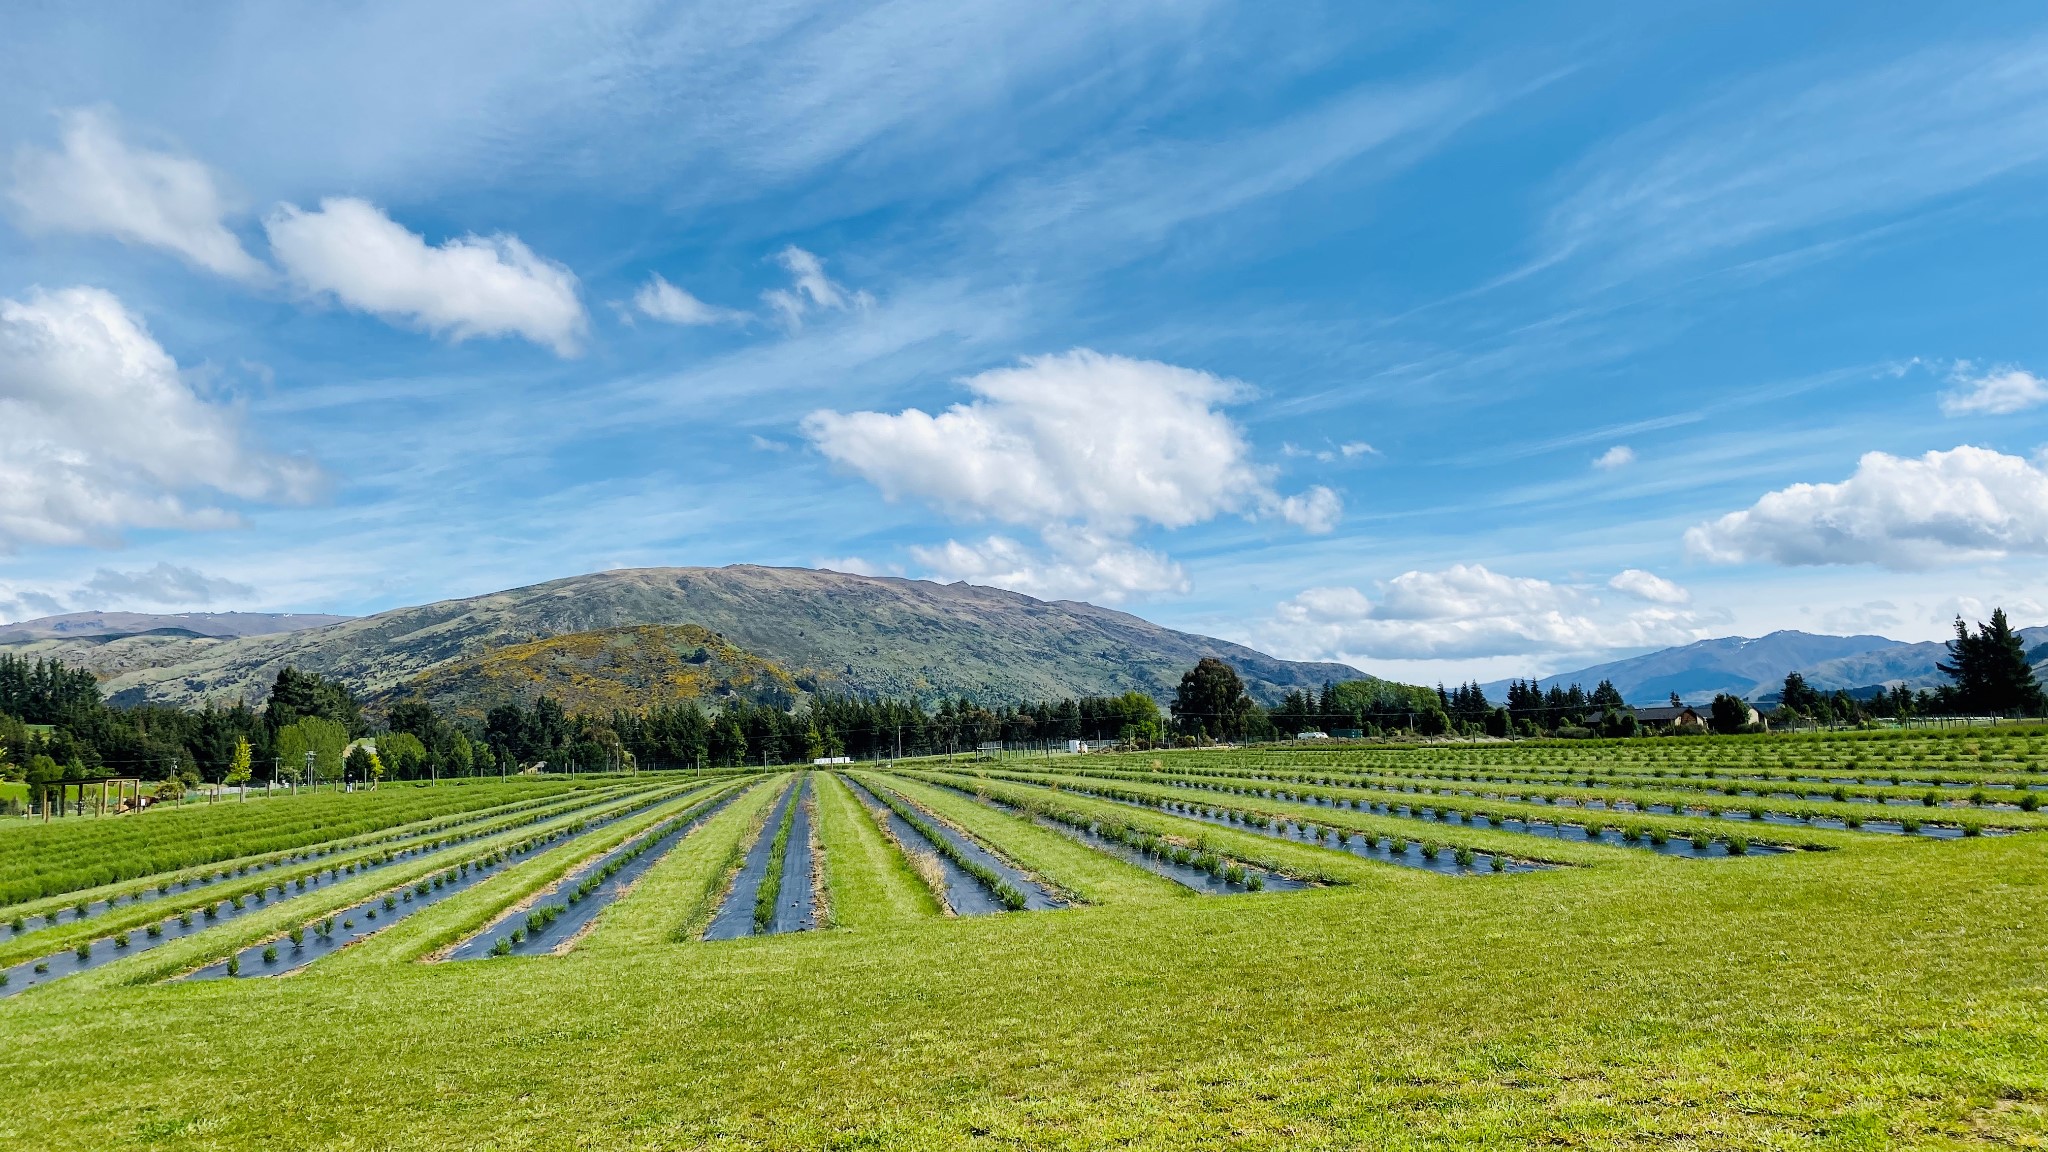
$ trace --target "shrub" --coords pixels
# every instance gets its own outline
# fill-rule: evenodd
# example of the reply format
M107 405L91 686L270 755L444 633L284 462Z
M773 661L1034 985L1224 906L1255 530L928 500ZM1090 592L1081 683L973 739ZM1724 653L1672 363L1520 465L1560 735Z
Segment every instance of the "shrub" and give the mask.
M226 972L229 977L239 976L240 966L239 954L229 956L227 961Z
M146 934L152 938L158 938L162 936L162 925L159 923L152 923L146 927Z
M1494 853L1490 858L1491 869L1497 873L1506 871L1507 863L1504 857Z
M1460 868L1470 868L1475 864L1476 855L1472 849L1461 846L1455 850L1455 859Z
M265 947L262 954L262 959L266 964L275 963L278 957L278 951L276 946L273 944Z

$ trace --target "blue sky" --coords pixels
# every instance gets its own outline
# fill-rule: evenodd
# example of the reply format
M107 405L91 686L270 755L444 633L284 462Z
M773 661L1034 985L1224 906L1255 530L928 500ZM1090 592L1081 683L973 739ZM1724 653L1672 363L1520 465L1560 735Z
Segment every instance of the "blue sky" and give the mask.
M1956 612L2048 622L2048 381L2040 252L2048 242L2048 24L2035 6L1815 5L1499 6L1213 5L615 5L35 7L0 20L0 618L92 607L372 611L619 566L756 562L959 579L1117 605L1167 624L1414 679L1531 675L1694 638L1786 628L1934 638Z

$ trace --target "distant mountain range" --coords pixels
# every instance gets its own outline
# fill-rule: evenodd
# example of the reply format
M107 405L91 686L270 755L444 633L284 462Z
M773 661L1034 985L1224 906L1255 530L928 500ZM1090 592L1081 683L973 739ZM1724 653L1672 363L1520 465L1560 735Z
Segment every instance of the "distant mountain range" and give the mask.
M1753 700L1775 697L1788 673L1798 670L1816 690L1844 689L1863 697L1877 688L1903 684L1916 690L1948 683L1935 665L1948 657L1943 642L1906 643L1875 635L1837 636L1782 630L1759 638L1732 637L1712 639L1541 678L1539 686L1582 684L1589 691L1602 680L1610 680L1630 704L1665 704L1673 691L1690 704L1708 701L1718 694L1729 693ZM2048 627L2034 627L2019 631L2039 674L2048 681ZM1510 680L1482 685L1491 699L1503 698Z
M97 639L103 641L149 633L212 637L236 637L282 633L332 625L352 618L344 616L300 613L200 612L153 614L116 611L71 613L0 625L0 644L13 644L40 639Z
M779 675L800 686L925 699L957 694L995 703L1138 691L1169 699L1182 674L1204 656L1218 656L1235 666L1256 698L1273 703L1287 691L1364 675L1345 664L1287 662L1237 644L1164 628L1129 614L1074 601L1049 602L1001 589L800 569L740 565L722 568L658 568L599 573L285 632L226 639L137 635L107 643L28 638L0 650L36 650L93 667L116 703L262 702L278 670L287 665L338 678L373 699L411 690L465 708L492 696L525 694L519 684L568 683L596 668L629 688L597 693L607 699L673 698L673 687L633 694L635 677L649 683L683 654L724 644L729 671L707 681L764 686ZM715 644L671 634L619 632L650 626L700 628ZM549 645L543 643L604 631L612 635Z

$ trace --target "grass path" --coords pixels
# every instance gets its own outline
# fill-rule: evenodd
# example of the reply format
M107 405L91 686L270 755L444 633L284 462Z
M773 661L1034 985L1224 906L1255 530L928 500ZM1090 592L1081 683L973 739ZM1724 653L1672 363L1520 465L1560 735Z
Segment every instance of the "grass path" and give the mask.
M926 885L918 878L900 852L882 834L846 784L834 773L815 773L814 783L818 816L817 835L822 846L833 920L836 927L859 930L884 928L940 916L942 910Z
M908 776L889 775L886 781L903 795L990 844L1017 865L1090 904L1114 906L1168 902L1196 896L1189 888L1090 848L1027 819L987 807L975 801Z
M630 893L613 905L573 953L594 958L625 957L679 945L679 937L700 931L721 893L729 862L751 842L753 834L789 783L789 775L779 774L762 780L683 840L641 878Z
M518 863L477 886L318 962L312 967L339 970L380 965L423 957L482 928L511 906L560 879L576 867L726 789L723 784L694 789L584 837L558 846Z

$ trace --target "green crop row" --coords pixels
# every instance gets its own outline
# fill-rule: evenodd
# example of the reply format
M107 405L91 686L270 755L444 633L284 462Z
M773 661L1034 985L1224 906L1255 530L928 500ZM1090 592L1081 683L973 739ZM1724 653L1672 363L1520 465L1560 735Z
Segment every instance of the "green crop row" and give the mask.
M1026 905L1026 896L991 868L967 856L954 843L886 787L876 786L870 790L885 805L931 843L938 852L980 882L1007 910L1020 910Z

